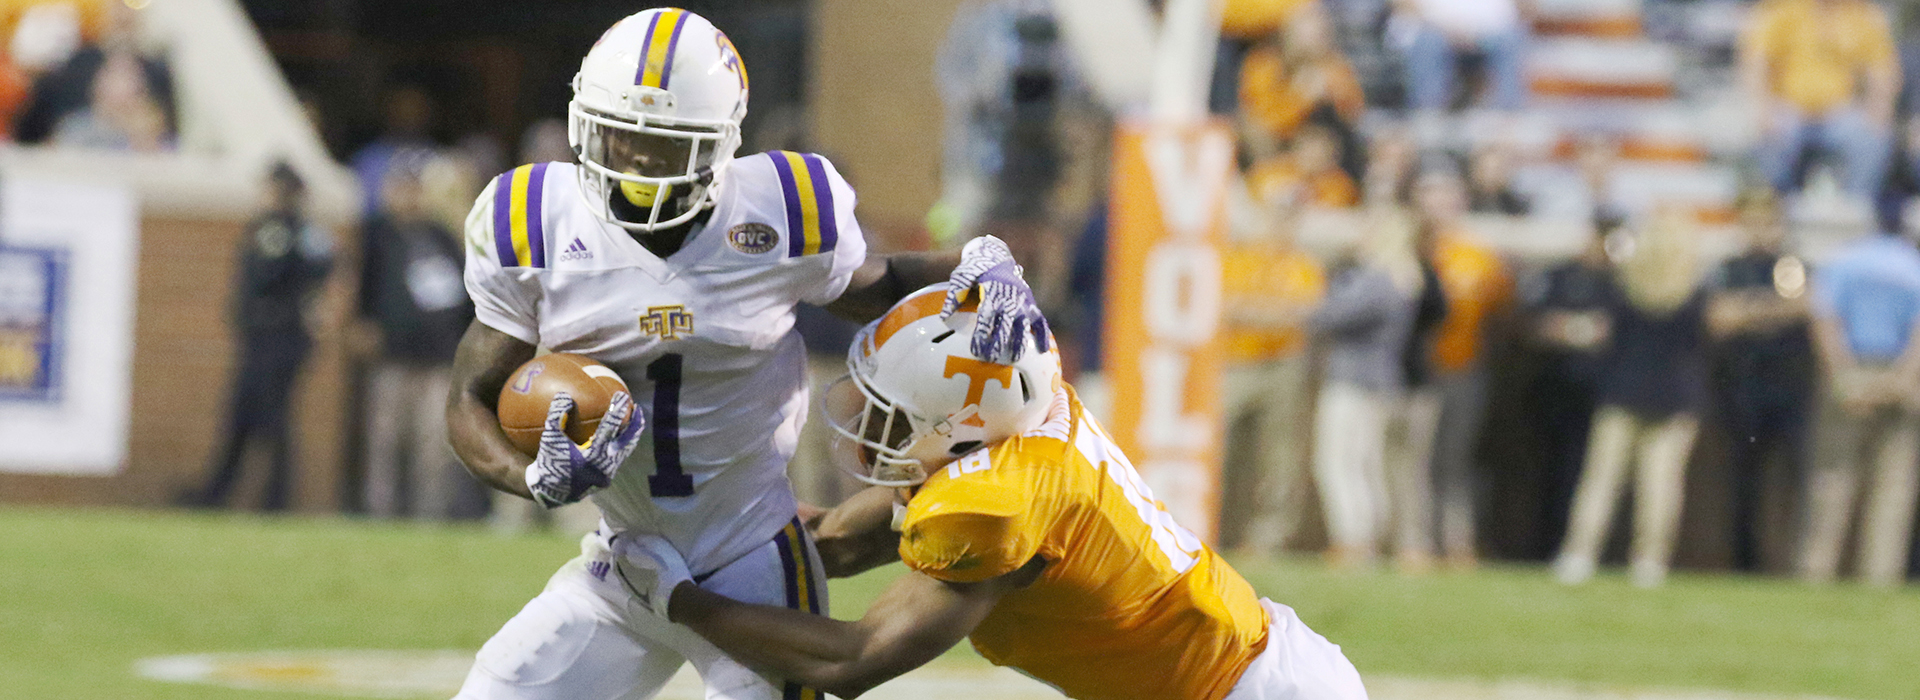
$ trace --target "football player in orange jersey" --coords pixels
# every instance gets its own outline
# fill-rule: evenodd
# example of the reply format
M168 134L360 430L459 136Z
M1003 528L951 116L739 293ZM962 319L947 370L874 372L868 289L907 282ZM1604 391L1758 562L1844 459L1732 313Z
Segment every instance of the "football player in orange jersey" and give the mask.
M749 665L849 699L928 662L965 637L994 664L1012 666L1081 700L1124 698L1362 700L1367 697L1357 672L1337 646L1306 627L1289 607L1265 600L1217 554L1170 517L1102 427L1084 409L1060 376L1058 354L1033 350L1010 366L985 362L967 349L972 314L961 312L942 320L942 290L931 287L909 296L859 334L849 355L850 375L828 389L824 405L861 480L876 485L821 517L817 542L829 575L846 575L899 558L913 570L893 583L858 622L839 621L779 607L742 603L701 588L666 542L641 534L614 543L621 580L656 613L685 626ZM797 568L812 565L803 552L785 558ZM800 601L818 593L801 586L787 595Z

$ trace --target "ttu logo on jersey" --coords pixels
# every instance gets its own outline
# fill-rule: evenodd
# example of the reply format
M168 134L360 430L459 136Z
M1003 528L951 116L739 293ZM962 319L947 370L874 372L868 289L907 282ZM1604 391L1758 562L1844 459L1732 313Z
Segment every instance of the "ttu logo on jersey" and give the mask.
M592 259L593 255L585 246L580 239L575 238L563 251L559 258L561 262Z
M683 336L691 336L694 332L694 315L681 305L650 307L647 312L639 317L639 325L643 334L658 336L662 340L675 340Z

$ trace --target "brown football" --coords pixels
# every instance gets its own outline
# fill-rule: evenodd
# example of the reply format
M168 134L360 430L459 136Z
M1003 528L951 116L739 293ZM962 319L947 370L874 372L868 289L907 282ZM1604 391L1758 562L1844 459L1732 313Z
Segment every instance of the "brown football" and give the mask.
M550 403L556 392L567 392L576 404L565 422L565 431L575 443L585 443L592 437L616 392L627 391L627 386L613 370L585 356L566 353L556 353L536 357L516 369L502 388L498 401L497 414L503 431L517 449L529 456L536 454Z

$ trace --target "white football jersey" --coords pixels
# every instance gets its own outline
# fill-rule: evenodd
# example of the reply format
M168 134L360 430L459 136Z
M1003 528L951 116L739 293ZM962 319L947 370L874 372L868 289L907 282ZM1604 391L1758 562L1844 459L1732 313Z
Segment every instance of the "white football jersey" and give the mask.
M712 217L665 260L652 254L620 228L600 220L582 194L574 164L551 163L522 166L496 178L480 196L468 219L465 282L481 323L526 342L595 359L621 375L647 420L644 438L609 487L592 496L611 528L662 534L682 552L696 575L715 570L763 544L794 517L795 501L785 473L807 412L806 354L794 326L796 302L824 304L838 298L865 257L866 246L853 214L856 196L828 161L817 155L775 152L735 159L718 175Z

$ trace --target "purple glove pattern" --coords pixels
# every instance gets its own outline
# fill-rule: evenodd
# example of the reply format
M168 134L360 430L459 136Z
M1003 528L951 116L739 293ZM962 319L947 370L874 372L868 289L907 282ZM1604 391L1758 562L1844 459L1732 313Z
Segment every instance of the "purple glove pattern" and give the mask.
M1024 335L1032 332L1038 351L1045 352L1051 348L1050 328L1036 301L1032 290L1022 277L1023 270L1014 260L1006 244L996 237L989 235L974 239L963 248L961 261L950 276L947 295L942 311L943 318L957 311L965 298L978 299L978 311L970 347L974 355L991 362L1009 365L1019 360L1025 352Z
M567 393L559 392L552 399L536 459L526 470L526 481L535 501L548 509L577 502L599 489L606 487L635 447L645 424L644 415L635 411L632 397L624 391L615 394L593 437L585 446L577 445L564 432L564 420L576 403Z

